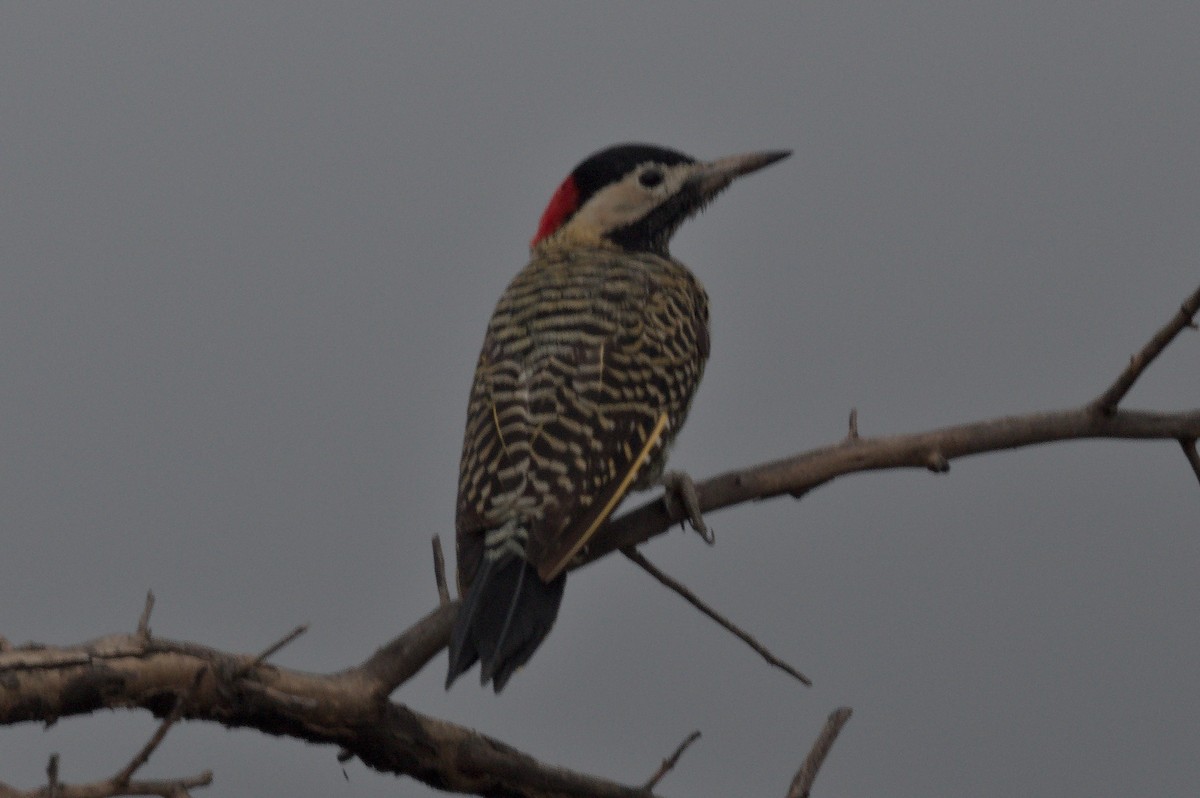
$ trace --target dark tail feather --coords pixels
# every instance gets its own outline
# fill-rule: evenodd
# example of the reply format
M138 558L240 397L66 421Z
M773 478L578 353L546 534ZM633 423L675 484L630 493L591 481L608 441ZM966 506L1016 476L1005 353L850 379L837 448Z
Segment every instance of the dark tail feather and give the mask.
M533 567L517 556L506 556L493 562L485 556L460 609L451 637L447 688L477 661L481 661L481 681L485 686L490 679L496 692L500 692L515 670L527 662L549 632L556 618L565 583L565 573L547 584L542 581Z

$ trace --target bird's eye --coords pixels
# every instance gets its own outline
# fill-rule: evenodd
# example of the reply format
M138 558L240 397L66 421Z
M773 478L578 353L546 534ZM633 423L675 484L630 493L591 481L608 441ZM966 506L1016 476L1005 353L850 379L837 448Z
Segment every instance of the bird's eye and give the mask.
M663 182L663 176L660 171L653 169L648 169L640 174L638 180L643 187L650 188L657 186Z

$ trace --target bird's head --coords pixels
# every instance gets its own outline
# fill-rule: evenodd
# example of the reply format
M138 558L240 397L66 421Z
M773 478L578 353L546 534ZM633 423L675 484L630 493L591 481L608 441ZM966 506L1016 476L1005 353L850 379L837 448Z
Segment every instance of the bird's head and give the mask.
M684 221L698 212L736 178L758 170L790 155L790 151L767 151L731 156L705 162L666 148L642 144L623 144L604 149L583 160L560 184L543 213L531 248L553 243L568 245L606 244L630 251L647 251L666 256L670 238Z

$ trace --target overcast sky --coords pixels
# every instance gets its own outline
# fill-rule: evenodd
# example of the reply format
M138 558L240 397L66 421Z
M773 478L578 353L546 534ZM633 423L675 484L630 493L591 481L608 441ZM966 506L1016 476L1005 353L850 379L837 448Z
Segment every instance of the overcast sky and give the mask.
M466 395L484 327L499 291L522 265L543 204L576 161L604 145L634 139L707 157L768 148L794 148L794 157L738 183L677 236L673 250L708 285L714 318L711 365L671 463L699 477L837 441L854 406L865 436L1080 404L1097 394L1200 280L1200 3L846 1L765 6L338 3L10 3L0 10L0 636L63 645L134 627L147 588L156 591L155 633L254 653L303 621L312 629L275 661L320 672L356 663L435 605L429 536L450 539ZM957 461L945 477L916 471L852 476L808 495L713 513L717 547L676 531L644 551L814 679L803 689L619 557L572 575L554 633L499 698L466 677L444 693L444 655L393 696L414 709L478 728L551 763L640 783L691 729L704 734L660 789L674 796L781 796L827 713L842 704L856 711L816 784L818 796L1190 796L1200 794L1200 489L1174 443L1065 443ZM194 723L173 731L144 775L216 774L207 796L429 796L426 787L335 760L335 749ZM56 750L65 781L100 779L128 760L156 725L147 713L106 714L0 731L0 780L31 788ZM1129 395L1130 406L1174 411L1200 406L1200 338L1189 333L1173 346Z

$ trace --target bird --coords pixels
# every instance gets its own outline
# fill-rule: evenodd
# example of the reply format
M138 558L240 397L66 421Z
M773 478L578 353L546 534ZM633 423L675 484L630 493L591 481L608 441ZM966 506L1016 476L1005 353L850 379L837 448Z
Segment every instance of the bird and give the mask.
M667 250L673 234L735 179L788 157L790 150L762 151L703 161L659 145L628 143L604 148L581 161L553 192L530 243L530 260L503 292L488 323L469 396L456 505L457 581L461 602L451 635L446 689L479 660L481 682L499 692L546 638L557 616L569 567L629 491L651 488L662 479L668 451L685 420L704 371L710 347L708 298L701 282Z

